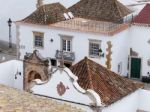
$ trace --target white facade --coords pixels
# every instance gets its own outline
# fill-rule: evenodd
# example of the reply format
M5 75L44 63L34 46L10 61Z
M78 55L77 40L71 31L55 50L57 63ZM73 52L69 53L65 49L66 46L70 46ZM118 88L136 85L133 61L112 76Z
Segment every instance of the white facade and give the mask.
M122 100L118 101L111 105L105 108L104 108L102 112L136 112L139 108L140 99L139 98L139 94L140 90L137 90L137 91L123 98Z
M150 28L145 26L137 26L133 25L130 29L130 37L129 37L131 41L131 45L130 46L133 50L134 51L138 53L138 57L142 59L142 69L141 67L142 73L140 73L144 76L146 76L150 75L150 66L148 66L148 60L150 59L150 55L149 48L150 50L150 45L149 40L150 42L150 35L149 37L150 32Z
M145 90L141 90L140 92L140 96L139 99L140 97L139 109L142 110L147 111L145 112L150 112L150 99L149 94L150 96L150 91Z
M79 105L82 109L88 111L88 112L92 112L95 110L92 108L90 108L90 104L93 104L93 100L89 97L91 94L87 95L86 92L83 94L84 90L83 89L79 87L74 85L75 84L73 80L70 80L71 77L77 80L76 76L75 75L71 73L69 69L65 68L66 69L54 69L55 73L54 71L50 76L50 79L46 82L40 82L39 80L35 80L35 81L37 84L38 85L34 85L31 90L32 90L34 94L37 94L45 96L52 98L56 98L59 101L63 100L75 102L71 104L74 106L79 106L75 103L85 104L89 106L82 105ZM139 89L127 96L118 101L113 104L106 107L105 107L102 105L100 105L100 107L97 111L97 112L101 112L100 110L102 109L102 112L136 112L139 109L145 110L144 106L148 107L149 101L147 102L144 96L144 100L143 98L143 94L146 94L147 97L150 96L150 92L149 91L145 92L143 92L144 90ZM58 94L57 87L57 85L61 82L63 83L65 87L70 88L66 90L66 91L62 96ZM97 99L99 99L98 97ZM50 91L47 91L48 90Z
M102 106L100 98L98 94L94 91L89 89L90 90L85 90L80 87L77 82L78 78L73 74L72 73L68 68L61 69L59 68L55 68L53 72L55 72L54 73L50 75L49 80L46 82L42 82L38 83L40 81L36 80L38 81L35 80L36 84L37 83L39 84L33 86L31 89L31 90L33 93L34 94L43 95L54 99L58 99L58 101L62 101L64 100L69 103L70 102L71 104L71 101L73 105L78 105L84 110L89 112L93 112L92 106L90 105L94 104L92 105ZM61 82L65 87L66 89L64 93L65 94L60 95L58 91L58 87Z
M111 62L112 68L111 70L117 73L118 71L118 64L121 63L122 63L122 67L121 74L125 76L127 75L127 67L129 48L129 44L130 37L128 31L128 29L121 32L112 36L103 35L101 34L97 34L85 32L72 31L60 29L51 28L46 26L38 26L34 25L18 24L19 26L19 30L18 28L19 34L19 42L20 46L24 46L24 49L20 49L21 57L20 57L22 60L26 52L32 52L36 49L45 57L55 58L56 50L61 50L61 35L70 36L72 39L72 52L76 53L75 54L75 61L72 63L74 64L81 60L82 59L86 56L98 63L103 64L101 65L106 66L105 61L106 63L106 56L107 52L106 50L108 47L107 42L110 41L111 41L112 45L112 57L111 55L112 60ZM101 41L101 48L105 55L105 57L94 58L90 58L89 55L89 40L92 40ZM33 42L34 44L34 38L33 31L40 32L44 33L44 48L35 48ZM49 41L53 38L53 42Z

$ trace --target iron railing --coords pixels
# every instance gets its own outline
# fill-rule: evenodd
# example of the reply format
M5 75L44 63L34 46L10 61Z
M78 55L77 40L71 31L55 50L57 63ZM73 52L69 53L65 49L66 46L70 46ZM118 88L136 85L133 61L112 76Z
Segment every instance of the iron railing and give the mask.
M55 27L69 29L83 31L92 32L101 33L110 34L114 32L116 32L126 26L128 25L124 23L121 23L123 24L108 22L97 21L89 20L85 20L71 19L73 20L69 20L56 23L50 26Z
M56 59L62 59L63 58L65 60L63 61L68 61L72 62L75 61L75 53L73 52L67 52L56 50L56 54L55 55ZM63 56L62 55L63 53Z

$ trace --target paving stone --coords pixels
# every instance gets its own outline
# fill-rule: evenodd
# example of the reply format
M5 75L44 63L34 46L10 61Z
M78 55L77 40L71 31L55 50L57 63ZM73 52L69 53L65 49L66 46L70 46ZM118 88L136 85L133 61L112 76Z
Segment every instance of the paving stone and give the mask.
M22 91L12 88L2 85L0 85L0 112L83 112L83 110L79 109L78 109L67 104L57 102L48 98L32 95L32 94Z

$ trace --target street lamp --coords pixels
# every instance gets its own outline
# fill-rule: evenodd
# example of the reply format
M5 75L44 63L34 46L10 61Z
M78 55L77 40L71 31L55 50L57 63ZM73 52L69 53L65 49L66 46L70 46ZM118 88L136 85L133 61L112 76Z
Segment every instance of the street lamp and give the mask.
M9 29L9 48L12 48L12 42L11 31L12 21L9 17L8 23Z

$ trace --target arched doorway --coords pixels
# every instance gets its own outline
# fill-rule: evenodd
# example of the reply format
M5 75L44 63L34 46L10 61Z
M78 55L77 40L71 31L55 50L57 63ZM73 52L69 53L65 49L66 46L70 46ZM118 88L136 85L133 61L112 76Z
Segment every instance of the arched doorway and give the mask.
M42 80L41 75L35 71L31 71L28 76L28 83L31 83L33 80L38 79Z
M48 70L49 60L46 59L41 56L38 51L35 50L33 53L28 53L30 54L25 55L24 62L24 90L28 91L30 90L30 86L32 86L31 82L36 79L41 79L39 80L46 81L48 78Z

